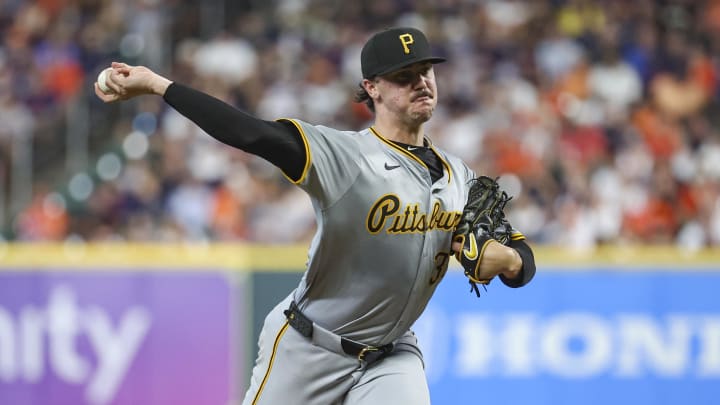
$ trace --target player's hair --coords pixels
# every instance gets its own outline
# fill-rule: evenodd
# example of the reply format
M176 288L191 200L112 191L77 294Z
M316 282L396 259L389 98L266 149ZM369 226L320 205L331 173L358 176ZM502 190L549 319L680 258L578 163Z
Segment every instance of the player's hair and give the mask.
M374 113L375 109L374 102L361 83L360 83L358 88L355 94L354 100L359 103L365 103L370 110Z

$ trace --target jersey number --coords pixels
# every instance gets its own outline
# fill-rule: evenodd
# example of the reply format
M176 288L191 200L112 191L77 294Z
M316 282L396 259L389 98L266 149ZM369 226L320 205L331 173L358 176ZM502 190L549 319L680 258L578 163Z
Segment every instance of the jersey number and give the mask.
M430 279L430 285L433 285L443 278L447 270L450 256L452 252L439 252L434 258L435 268Z

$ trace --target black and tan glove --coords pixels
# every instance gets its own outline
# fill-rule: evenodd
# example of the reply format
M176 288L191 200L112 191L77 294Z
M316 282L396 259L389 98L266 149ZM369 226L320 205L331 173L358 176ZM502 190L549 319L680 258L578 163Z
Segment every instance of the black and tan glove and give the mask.
M505 218L504 207L511 198L506 192L501 190L496 180L486 176L482 176L470 181L468 198L459 222L453 235L453 241L461 243L462 249L454 254L463 267L471 285L471 290L480 296L477 284L488 285L493 278L488 279L480 277L479 267L486 247L494 240L504 245L508 245L511 239L513 230L511 226Z

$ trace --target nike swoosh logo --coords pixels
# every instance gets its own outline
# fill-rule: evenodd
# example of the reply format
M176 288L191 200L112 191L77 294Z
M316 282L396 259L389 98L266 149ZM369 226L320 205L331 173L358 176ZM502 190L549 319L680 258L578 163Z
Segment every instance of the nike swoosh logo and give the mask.
M474 234L470 233L465 237L469 238L470 247L469 251L467 248L463 248L463 255L469 260L473 260L477 259L478 255L478 251L477 242L475 237Z
M392 170L400 167L400 165L390 165L387 163L386 162L384 166L386 170Z
M412 151L418 149L418 147L408 147L407 149L408 151Z

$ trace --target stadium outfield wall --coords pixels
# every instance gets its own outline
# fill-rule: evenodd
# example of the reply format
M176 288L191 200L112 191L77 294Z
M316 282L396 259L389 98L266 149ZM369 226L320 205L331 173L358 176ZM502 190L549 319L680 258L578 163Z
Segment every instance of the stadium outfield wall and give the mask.
M67 403L99 405L112 404L226 404L239 402L249 377L259 326L265 313L297 283L307 257L306 246L264 246L233 244L0 244L0 403L43 405ZM535 280L521 290L511 290L494 281L480 299L476 298L458 267L454 265L414 328L421 342L434 404L474 403L481 391L483 402L543 404L712 404L718 396L720 383L720 301L715 297L720 287L720 250L685 252L669 247L606 247L584 252L541 247L536 252L539 269Z

